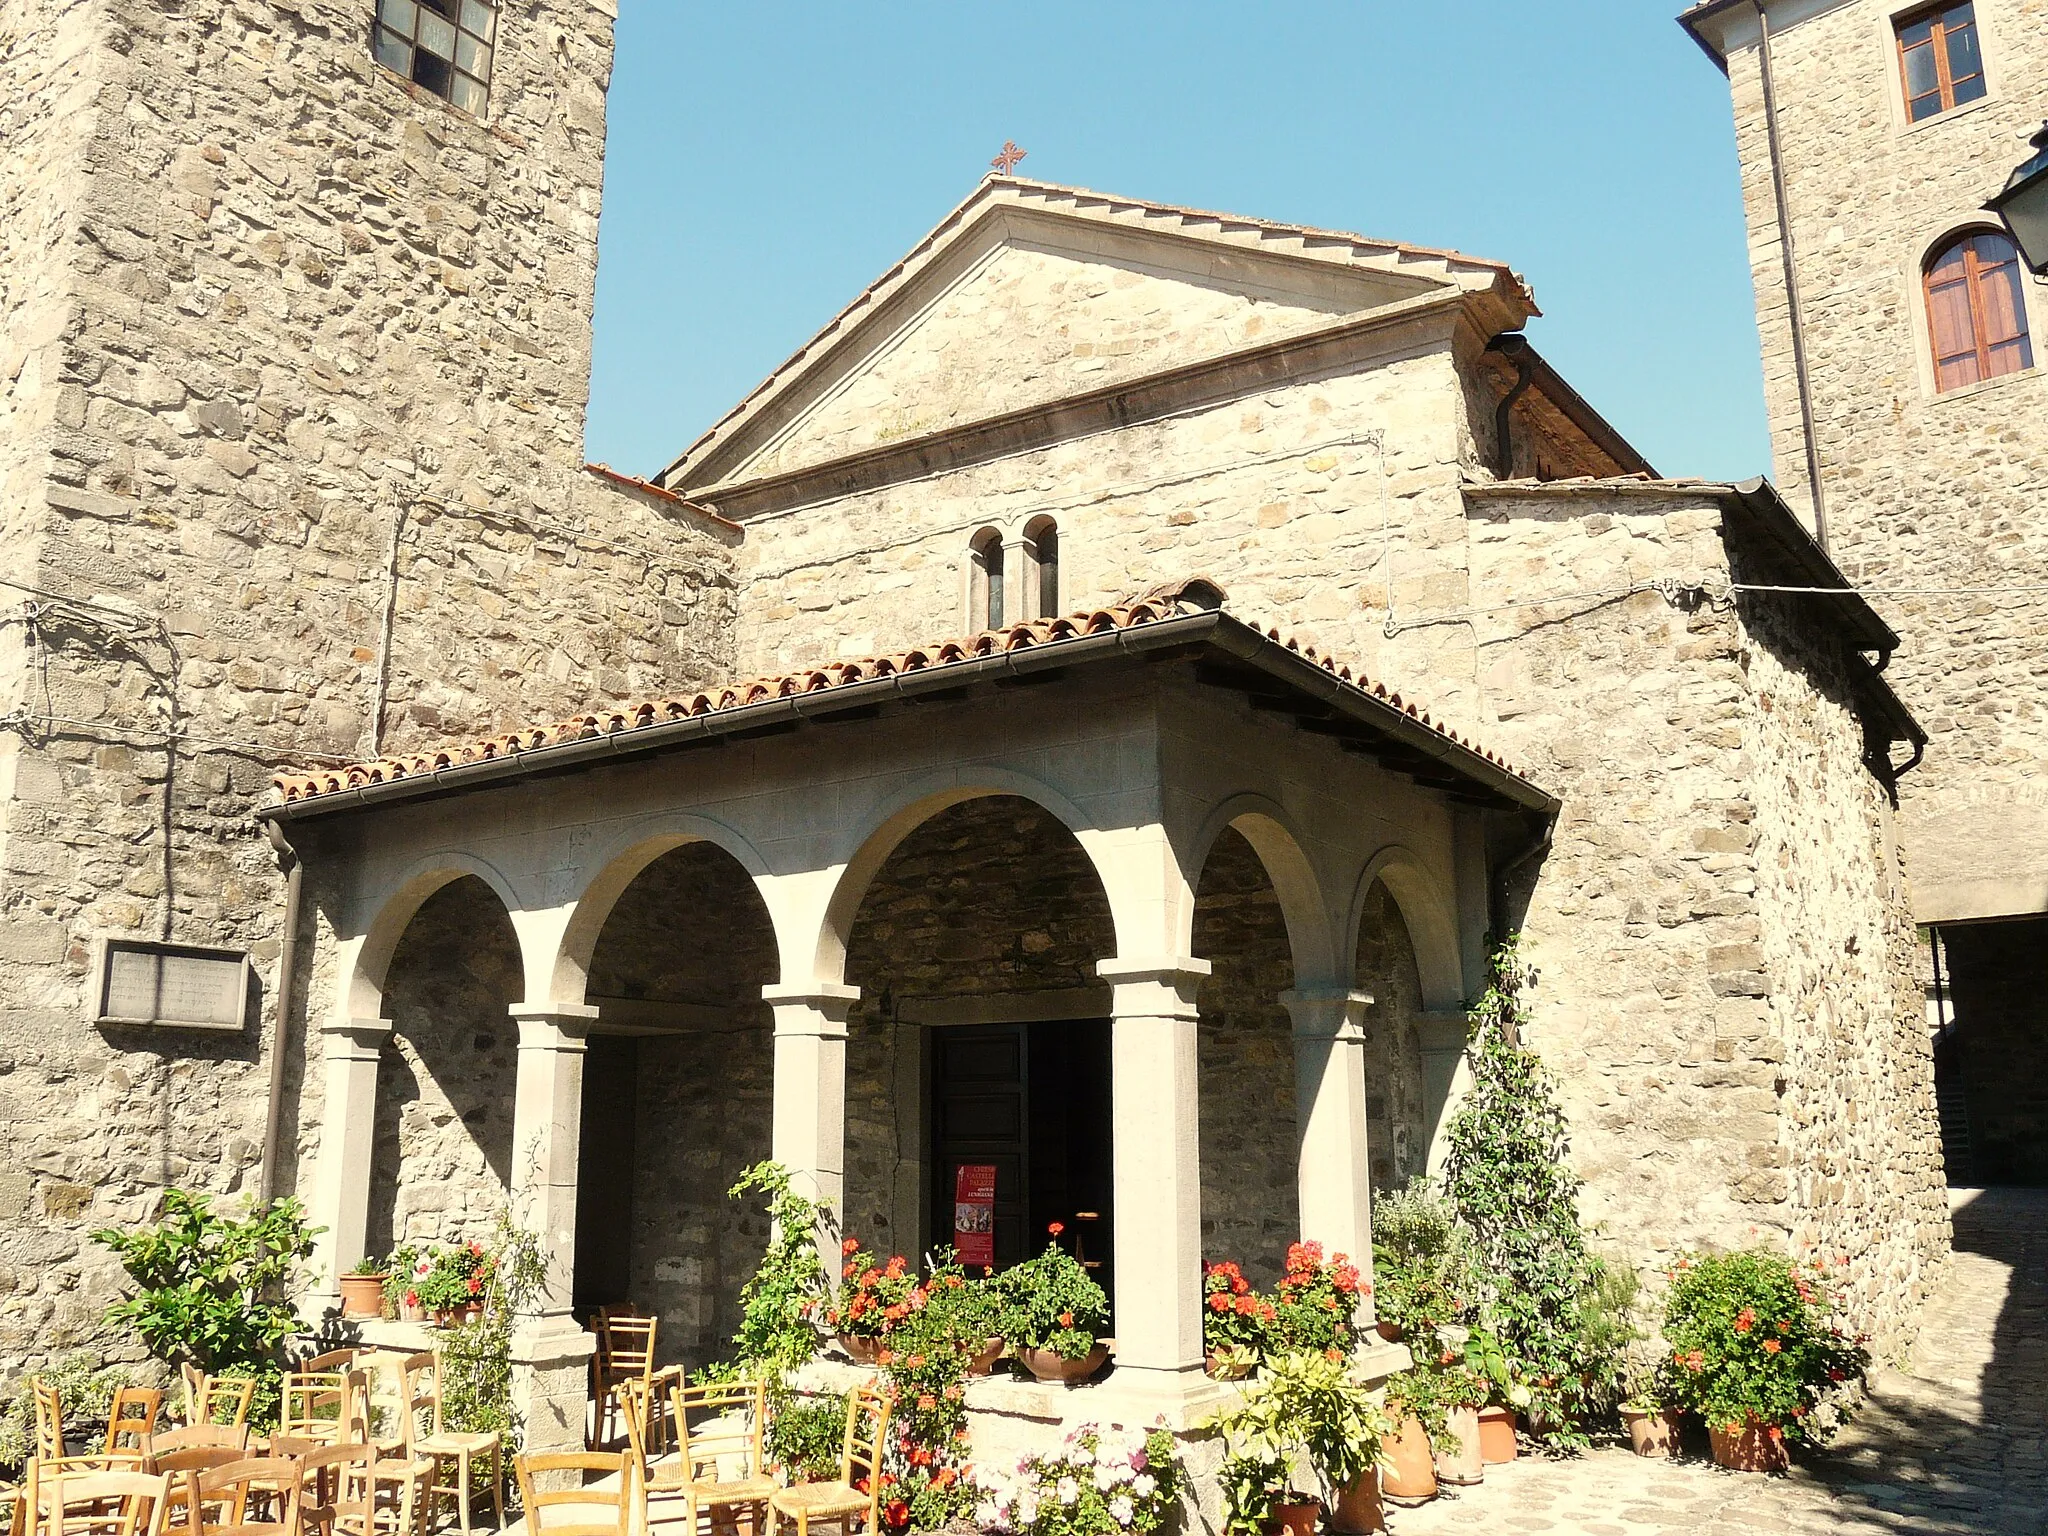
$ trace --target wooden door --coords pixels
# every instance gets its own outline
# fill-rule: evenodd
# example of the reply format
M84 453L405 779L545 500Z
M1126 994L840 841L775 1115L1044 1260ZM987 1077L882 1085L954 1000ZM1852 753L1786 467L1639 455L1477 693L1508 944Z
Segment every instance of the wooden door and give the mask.
M963 1165L986 1165L995 1168L994 1252L998 1269L1015 1263L1029 1254L1030 1167L1027 1033L1022 1024L939 1028L931 1031L931 1248L950 1245L954 1228L954 1193L958 1169Z

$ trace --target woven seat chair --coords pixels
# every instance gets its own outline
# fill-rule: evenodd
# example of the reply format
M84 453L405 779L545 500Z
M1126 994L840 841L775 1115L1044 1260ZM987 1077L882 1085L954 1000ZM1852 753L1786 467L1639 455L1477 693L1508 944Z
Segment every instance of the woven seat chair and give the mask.
M647 1457L640 1426L660 1416L641 1401L646 1391L636 1383L626 1384L626 1425L646 1495L680 1495L686 1505L686 1531L697 1532L701 1511L746 1506L756 1510L755 1531L763 1529L766 1502L778 1486L765 1467L766 1386L763 1381L694 1387L673 1376L657 1384L670 1403L680 1449L676 1463L655 1465Z
M250 1437L247 1425L192 1424L176 1426L156 1432L151 1439L151 1457L160 1459L167 1454L197 1449L232 1449L242 1457L247 1457Z
M146 1455L152 1448L152 1443L163 1402L163 1392L139 1387L120 1387L114 1394L109 1411L105 1450L110 1455L122 1452L134 1452Z
M631 1451L612 1454L588 1452L514 1457L528 1536L632 1536L632 1516L640 1498ZM616 1475L617 1483L610 1487L587 1486L592 1475L602 1478ZM542 1485L575 1477L575 1486L555 1488ZM573 1512L581 1512L590 1518L576 1519Z
M248 1377L214 1377L187 1364L182 1370L184 1390L184 1419L188 1426L210 1424L245 1425L256 1382Z
M240 1460L190 1474L187 1487L187 1526L192 1536L301 1536L301 1463L291 1458L257 1457Z
M39 1459L31 1465L23 1499L39 1536L162 1536L171 1500L171 1479L166 1475L145 1473L137 1467L116 1470L67 1468Z
M466 1535L472 1530L472 1469L481 1459L488 1462L491 1496L498 1526L504 1525L503 1479L503 1439L498 1431L470 1431L450 1429L445 1425L439 1354L412 1357L406 1372L408 1419L414 1433L412 1453L433 1463L425 1491L429 1517L437 1500L452 1499L457 1505L459 1528ZM444 1468L453 1472L454 1482L446 1485L440 1480Z
M859 1388L848 1395L839 1479L834 1482L803 1484L776 1490L769 1499L770 1521L769 1536L775 1536L784 1517L795 1521L799 1536L808 1536L810 1522L836 1520L844 1531L848 1521L858 1517L869 1536L879 1533L880 1475L884 1438L892 1407L891 1400L868 1388Z
M609 1444L620 1433L617 1417L624 1409L620 1388L626 1381L637 1381L644 1387L652 1385L658 1320L652 1317L621 1316L600 1312L597 1359L602 1361L589 1444L592 1449Z
M298 1461L301 1469L301 1517L304 1530L317 1536L375 1536L376 1518L375 1451L365 1442L315 1446Z
M434 1461L415 1452L411 1415L404 1400L406 1375L421 1359L432 1361L432 1354L406 1356L395 1371L359 1369L348 1372L348 1443L369 1443L375 1453L371 1471L376 1531L389 1536L415 1536L424 1528L428 1487L433 1477ZM399 1396L381 1398L374 1389L374 1382L390 1382L395 1373Z
M36 1376L31 1381L36 1417L35 1455L42 1459L62 1458L66 1454L62 1401L58 1390Z
M189 1521L191 1484L195 1474L248 1458L248 1449L239 1445L196 1445L173 1449L154 1449L147 1469L171 1478L171 1503L166 1523L166 1529L183 1529Z

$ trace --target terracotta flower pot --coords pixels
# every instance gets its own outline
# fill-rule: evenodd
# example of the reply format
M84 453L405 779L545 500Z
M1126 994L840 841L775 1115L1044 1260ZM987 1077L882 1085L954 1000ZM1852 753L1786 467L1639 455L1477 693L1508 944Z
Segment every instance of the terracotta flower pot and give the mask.
M398 1320L409 1322L424 1322L426 1318L426 1309L415 1299L401 1299L397 1305Z
M340 1281L341 1310L343 1317L351 1319L376 1319L382 1316L385 1283L388 1277L382 1274L358 1274L344 1275Z
M971 1377L987 1376L996 1362L1000 1358L1006 1346L1006 1341L1000 1337L992 1337L986 1341L984 1348L969 1361L966 1368L966 1374Z
M1375 1321L1374 1327L1376 1332L1381 1339L1387 1342L1399 1342L1403 1337L1403 1330L1400 1324L1383 1319Z
M1477 1408L1453 1406L1446 1410L1448 1443L1435 1451L1435 1472L1440 1482L1461 1486L1477 1484L1484 1479L1484 1462L1481 1447L1479 1415Z
M1624 1405L1619 1410L1629 1435L1635 1455L1654 1458L1678 1456L1681 1415L1677 1409Z
M1040 1382L1074 1383L1085 1380L1096 1372L1108 1357L1108 1348L1099 1342L1087 1355L1075 1360L1068 1360L1049 1350L1020 1346L1017 1350L1017 1357Z
M482 1313L481 1303L473 1303L457 1308L438 1308L434 1310L433 1318L436 1325L445 1328L450 1328L466 1325L480 1320Z
M1344 1536L1363 1536L1367 1533L1384 1532L1387 1528L1381 1501L1381 1474L1376 1470L1369 1472L1339 1493L1330 1521L1331 1532Z
M1274 1506L1273 1513L1277 1531L1283 1536L1317 1536L1320 1512L1320 1506L1316 1501L1294 1502L1281 1501Z
M1388 1461L1380 1476L1380 1493L1387 1501L1400 1505L1419 1505L1437 1497L1438 1489L1429 1439L1421 1423L1412 1414L1402 1418L1394 1435L1383 1444Z
M1483 1462L1489 1465L1514 1461L1518 1456L1517 1426L1518 1414L1511 1408L1495 1406L1482 1409L1478 1414L1479 1442Z
M861 1365L875 1365L878 1360L881 1346L879 1339L852 1335L842 1332L836 1336L837 1341L855 1363Z
M1781 1472L1789 1466L1789 1457L1782 1438L1752 1416L1745 1424L1733 1427L1708 1425L1713 1457L1718 1465L1731 1470L1755 1472Z

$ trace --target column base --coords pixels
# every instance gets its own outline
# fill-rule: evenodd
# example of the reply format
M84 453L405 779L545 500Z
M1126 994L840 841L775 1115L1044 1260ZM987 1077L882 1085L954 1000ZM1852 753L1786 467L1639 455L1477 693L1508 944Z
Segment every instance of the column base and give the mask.
M595 1337L566 1316L537 1319L520 1326L511 1340L513 1406L524 1424L524 1450L533 1455L584 1449L589 1391L588 1363L596 1348Z

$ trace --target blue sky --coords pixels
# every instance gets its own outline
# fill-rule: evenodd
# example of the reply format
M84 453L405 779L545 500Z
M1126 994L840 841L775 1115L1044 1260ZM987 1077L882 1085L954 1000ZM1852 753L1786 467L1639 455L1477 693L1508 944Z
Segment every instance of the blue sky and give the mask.
M1019 173L1128 195L1342 229L1507 260L1529 277L1545 313L1529 330L1542 352L1665 473L1737 477L1768 471L1757 347L1725 80L1672 20L1677 1L1478 0L1222 3L847 4L623 0L612 89L588 454L635 473L658 470L962 199L1007 137L1030 151Z

